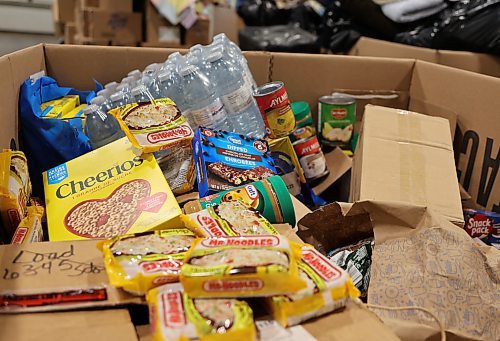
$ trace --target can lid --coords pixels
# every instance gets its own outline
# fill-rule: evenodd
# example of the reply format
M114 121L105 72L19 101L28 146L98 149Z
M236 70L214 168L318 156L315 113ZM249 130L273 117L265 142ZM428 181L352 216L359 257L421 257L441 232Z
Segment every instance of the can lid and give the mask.
M292 110L296 119L297 120L301 120L303 119L310 114L310 108L308 103L304 101L299 101L291 103Z
M276 175L266 179L272 186L276 194L281 210L283 217L284 222L289 223L294 228L296 221L295 212L291 196L285 183L280 176Z

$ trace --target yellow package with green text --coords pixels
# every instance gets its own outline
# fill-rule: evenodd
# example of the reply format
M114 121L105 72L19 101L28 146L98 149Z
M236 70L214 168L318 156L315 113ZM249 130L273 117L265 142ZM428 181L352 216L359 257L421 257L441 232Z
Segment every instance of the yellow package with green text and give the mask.
M226 202L221 202L217 205L211 206L201 211L181 216L185 225L200 234L206 237L237 236L262 235L279 235L278 231L256 210L247 206L239 201L230 201Z
M61 98L42 103L40 106L42 113L41 118L61 118L65 115L73 110L80 105L80 100L78 95L68 95Z
M256 339L256 334L252 311L246 302L233 299L193 299L183 292L181 283L173 283L156 288L148 292L147 298L150 314L150 321L153 334L153 340L158 341L192 340L197 339L204 341L235 340L242 341L252 341Z
M104 255L106 269L111 285L122 288L131 293L138 295L144 295L147 290L166 283L177 282L179 278L180 269L187 251L196 237L190 230L183 228L171 229L119 236L103 242L101 247Z
M353 283L349 275L342 269L330 261L311 246L306 245L302 249L302 258L298 265L301 279L306 282L307 287L293 294L272 297L267 299L273 313L274 319L284 326L290 326L295 325L307 320L330 312L345 306L348 300L359 297L360 293Z
M205 238L196 240L189 251L181 269L180 279L187 294L195 298L209 297L213 298L224 297L261 297L294 293L305 287L305 283L299 278L297 264L301 256L300 245L294 243L279 235L263 235L260 236Z
M156 99L149 102L144 102L128 104L114 109L109 112L116 117L120 124L122 129L135 147L141 149L143 153L150 153L171 148L181 148L192 149L191 144L194 135L191 128L172 100L167 99Z

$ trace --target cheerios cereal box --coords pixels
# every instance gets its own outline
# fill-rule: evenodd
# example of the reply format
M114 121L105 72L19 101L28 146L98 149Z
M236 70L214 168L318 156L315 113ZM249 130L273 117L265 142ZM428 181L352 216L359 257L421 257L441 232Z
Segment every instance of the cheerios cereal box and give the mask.
M135 155L133 146L126 137L46 171L43 175L46 199L49 239L51 241L86 239L94 238L98 239L109 238L127 233L137 233L149 230L183 226L180 220L181 210L164 176L152 154Z

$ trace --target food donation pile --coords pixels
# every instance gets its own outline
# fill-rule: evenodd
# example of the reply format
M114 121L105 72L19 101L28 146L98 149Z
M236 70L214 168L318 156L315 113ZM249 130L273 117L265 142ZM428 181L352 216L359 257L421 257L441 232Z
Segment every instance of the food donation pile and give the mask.
M155 339L256 339L253 308L262 307L286 328L345 307L348 301L367 297L374 236L321 252L308 244L290 240L279 233L276 224L297 224L292 196L314 209L326 202L311 190L330 174L324 153L338 146L351 155L355 144L355 100L341 93L319 98L318 126L314 126L307 102L290 102L283 82L272 82L257 88L241 51L222 34L209 46L194 46L186 56L174 52L163 64L151 64L142 72L133 69L120 83L112 82L85 97L68 94L40 104L41 119L62 121L86 137L89 151L43 172L44 201L33 196L27 160L22 151L5 150L0 155L0 208L2 219L1 237L3 242L19 243L98 239L110 284L133 295L144 296L149 306L149 317ZM498 218L494 213L467 210L466 230L486 243L499 246ZM196 193L199 197L184 204L182 198Z

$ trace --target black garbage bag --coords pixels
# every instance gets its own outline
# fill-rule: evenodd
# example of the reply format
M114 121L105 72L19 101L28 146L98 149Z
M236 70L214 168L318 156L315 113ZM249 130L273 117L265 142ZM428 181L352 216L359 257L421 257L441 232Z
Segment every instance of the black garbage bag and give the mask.
M242 18L246 26L260 26L283 25L289 24L290 16L290 9L286 8L280 9L274 0L246 0L238 6L237 11L238 15Z
M322 15L309 4L309 2L301 4L296 7L291 9L290 12L289 24L297 25L301 28L312 33L317 35L320 29L322 21Z
M395 41L402 43L418 46L438 49L461 50L496 54L500 54L500 0L459 0L452 6L440 13L435 22L429 25L420 27L408 32L404 32L396 35Z
M244 27L239 33L239 42L242 50L253 50L277 52L290 52L317 53L319 50L319 46L317 43L317 36L298 27L293 25L278 25L267 27Z

